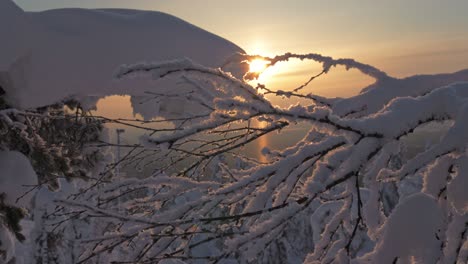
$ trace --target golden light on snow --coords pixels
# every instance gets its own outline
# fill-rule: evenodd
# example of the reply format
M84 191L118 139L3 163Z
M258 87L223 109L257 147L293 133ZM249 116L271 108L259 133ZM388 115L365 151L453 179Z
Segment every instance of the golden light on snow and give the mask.
M249 72L256 73L260 73L264 71L267 67L269 63L268 61L260 59L255 59L249 62Z

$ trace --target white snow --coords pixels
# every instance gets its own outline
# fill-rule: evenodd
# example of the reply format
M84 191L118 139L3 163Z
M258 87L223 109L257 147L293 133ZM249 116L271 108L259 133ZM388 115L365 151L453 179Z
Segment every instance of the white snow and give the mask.
M448 200L458 213L465 216L468 212L468 194L467 190L468 184L468 158L465 154L465 156L461 157L458 163L457 173L452 181L448 184L447 189L447 196Z
M360 95L347 99L320 99L322 103L309 106L298 104L285 109L274 106L251 86L218 69L240 49L232 43L169 15L150 11L64 9L33 13L25 13L10 0L0 0L0 35L5 43L0 51L0 84L6 90L8 102L19 108L30 108L48 105L69 97L79 99L88 107L93 107L97 99L111 94L130 94L135 111L149 118L157 114L193 114L195 105L205 106L206 119L200 119L170 133L163 133L145 137L146 143L159 144L159 149L170 151L182 141L192 136L238 122L265 120L281 128L301 119L315 128L295 146L279 151L266 150L268 162L229 172L233 182L218 182L193 170L193 178L157 174L147 179L126 179L100 184L73 199L68 195L77 191L82 183L61 181L60 193L43 189L36 194L35 225L29 237L42 239L53 227L45 216L53 215L57 205L85 211L76 218L65 219L67 210L54 216L57 221L66 220L71 226L62 225L63 240L84 243L82 248L67 245L55 252L62 259L80 258L100 252L107 262L115 259L133 261L153 236L163 235L150 246L148 255L161 256L171 247L182 248L184 243L171 241L165 230L181 232L210 230L214 233L232 229L240 233L224 240L224 249L217 240L201 246L197 251L186 248L184 253L195 256L239 253L240 260L253 261L274 242L281 240L287 227L300 217L307 219L314 233L309 238L315 245L305 260L312 263L340 263L354 260L359 263L405 263L452 262L464 259L468 253L466 240L467 200L468 83L450 83L468 80L468 70L456 73L396 79L373 67L350 59L335 59L317 54L299 55L290 53L271 59L272 64L294 58L313 60L322 63L324 73L339 65L356 69L376 79L376 83L364 89ZM32 193L16 201L38 182L28 158L18 152L0 150L0 193L6 193L6 204L29 208ZM425 122L450 120L448 132L436 143L410 159L399 159L403 148L402 138ZM6 262L13 256L15 249L14 237L0 224L0 252L4 249ZM97 251L106 247L100 240L130 236L133 246L124 245L116 249L117 253ZM147 197L123 200L119 197L124 191L146 190ZM40 242L16 251L23 252L30 248L31 255L42 250ZM14 120L7 115L16 109L0 112L8 126L14 127ZM226 173L229 166L218 156L212 162ZM224 69L233 70L234 76L240 77L245 69L237 64ZM118 230L101 230L100 224L122 224ZM278 95L292 97L293 92L279 91ZM199 234L190 244L207 236ZM195 180L200 176L207 177L206 181ZM95 241L95 247L84 245ZM208 219L221 215L221 220Z
M392 263L396 258L402 263L411 263L411 260L417 259L419 263L428 263L439 258L441 242L437 239L438 231L442 223L442 212L437 204L436 200L425 194L415 194L403 200L389 218L385 228L383 237L379 240L371 263ZM368 255L363 258L368 258Z
M31 204L31 199L33 196L34 192L29 192L38 182L37 176L32 167L28 158L21 153L16 151L0 151L0 193L6 193L5 202L10 205L21 207L29 208ZM22 196L27 193L29 193L23 197Z
M221 67L235 52L244 52L239 47L226 40L170 15L159 12L147 11L107 9L99 10L75 9L60 9L41 12L24 12L9 0L1 0L0 5L0 33L2 37L2 47L0 54L2 61L0 72L9 72L2 74L8 101L17 108L33 108L51 104L72 96L84 100L88 96L100 97L116 94L129 94L137 96L145 96L144 91L156 91L164 93L180 86L173 80L161 80L153 83L144 78L128 79L117 82L113 79L115 71L122 63L133 63L143 61L164 61L186 57L203 65L211 67ZM240 77L245 70L237 64L229 66L225 69ZM140 105L138 107L160 107L153 104L148 106ZM16 24L20 26L18 31Z
M440 87L448 85L455 82L464 81L468 81L468 70L464 70L457 72L448 74L426 75L417 75L402 79L390 78L380 79L375 83L363 89L360 94L351 98L336 101L333 105L333 108L336 114L342 116L356 116L360 117L374 113L381 109L394 98L411 96L410 97L420 96Z
M35 226L34 225L35 223L31 220L22 220L20 223L22 229L21 232L25 237L25 241L21 242L17 240L15 240L15 246L14 244L15 254L15 264L27 264L31 262L30 254L31 256L32 254L32 248L35 242L33 239L32 233Z
M466 232L466 224L468 221L468 214L461 215L455 214L453 217L452 221L448 224L445 235L447 238L447 242L444 248L444 255L439 263L463 263L463 261L467 259L468 250L466 238L466 234L464 238L461 234ZM463 248L463 243L466 245Z
M8 263L14 256L15 248L15 240L12 234L4 227L0 224L0 264Z
M424 175L423 192L427 194L431 195L435 198L439 197L438 196L447 184L447 181L449 174L450 167L453 163L453 158L449 156L444 156L436 161L435 163L431 165L429 169Z

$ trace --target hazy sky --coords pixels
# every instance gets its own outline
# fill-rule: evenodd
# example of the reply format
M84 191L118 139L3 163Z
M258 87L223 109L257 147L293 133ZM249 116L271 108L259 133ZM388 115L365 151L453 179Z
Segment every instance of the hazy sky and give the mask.
M351 57L378 67L394 76L402 77L422 73L450 72L468 67L468 0L404 0L382 1L369 0L351 1L326 0L321 1L307 0L296 1L272 0L238 0L232 1L212 0L15 0L25 10L32 11L68 7L96 8L100 7L127 8L157 10L171 14L232 41L248 52L269 55L280 54L289 51L299 53L317 52L336 57ZM294 71L295 77L305 78L307 73L297 62L290 67L281 69L289 72ZM342 78L331 78L337 85L345 79L350 86L359 84L355 75L345 73ZM290 74L279 74L275 79L283 84L292 80Z

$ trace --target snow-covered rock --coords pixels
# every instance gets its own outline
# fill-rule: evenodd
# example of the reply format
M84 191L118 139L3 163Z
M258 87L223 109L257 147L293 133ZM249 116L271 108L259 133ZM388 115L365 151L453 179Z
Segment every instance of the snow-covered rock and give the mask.
M9 74L3 74L3 84L9 103L18 108L33 108L51 104L71 96L84 99L88 96L100 97L116 94L128 94L136 96L143 96L145 91L164 93L181 86L174 80L161 80L154 83L145 78L129 79L117 82L113 78L115 72L120 65L144 61L164 61L186 57L200 64L211 67L222 67L234 53L243 52L241 48L224 39L170 15L159 12L116 9L89 10L85 9L59 9L40 12L24 12L9 0L3 0L0 4L0 33L9 45L2 44L0 70ZM230 64L225 70L232 71L233 75L241 76L245 70L245 66Z
M6 194L4 203L19 207L29 208L33 194L33 192L29 192L26 196L25 194L33 188L33 186L38 184L37 176L32 167L28 158L21 153L16 151L0 151L0 193Z

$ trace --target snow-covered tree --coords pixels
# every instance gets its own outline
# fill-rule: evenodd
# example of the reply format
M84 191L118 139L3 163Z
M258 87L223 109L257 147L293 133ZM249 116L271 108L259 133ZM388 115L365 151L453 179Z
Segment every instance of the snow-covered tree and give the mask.
M90 117L73 102L69 102L66 107L62 104L32 110L24 111L13 108L3 102L0 109L0 233L0 263L15 256L15 240L25 243L32 243L31 238L24 234L20 221L32 212L34 196L37 189L44 188L53 190L62 189L58 184L60 179L70 180L79 178L87 179L96 174L97 165L104 160L103 152L99 149L87 147L90 143L95 142L99 139L102 131L101 121Z
M103 263L153 263L170 260L176 263L432 263L466 263L468 259L467 229L468 225L467 169L468 115L468 71L446 74L395 79L377 68L348 59L335 59L317 54L287 54L272 58L263 58L272 68L276 63L291 59L312 60L322 64L323 70L297 89L272 90L264 85L252 86L219 69L205 67L187 59L122 66L115 77L120 79L150 74L155 80L176 76L194 88L182 93L165 94L149 91L155 98L176 97L202 106L198 112L183 112L176 118L148 121L99 119L145 130L139 144L121 145L129 149L124 157L110 166L152 167L153 175L144 179L128 178L85 182L65 188L68 192L47 194L46 205L37 209L38 227L49 226L48 235L57 234L52 262ZM322 77L336 66L356 69L375 79L374 83L352 98L327 98L304 92L304 87L317 78ZM306 136L295 144L280 150L263 149L264 162L242 154L242 148L249 143L274 132L280 133L297 122L311 127ZM434 122L446 128L439 141L412 156L404 155L408 137ZM266 95L302 99L301 103L285 108L274 105ZM239 55L232 60L250 61L261 56ZM111 146L110 142L102 142L99 146Z
M286 54L271 58L246 55L236 45L176 18L162 13L130 10L95 10L67 9L27 13L9 0L0 0L0 34L4 38L0 52L0 263L387 263L467 263L468 187L468 70L449 74L421 75L398 80L375 67L349 59L335 59L317 54ZM243 76L245 63L261 58L271 67L291 59L313 60L323 67L300 87L277 90L261 84L252 87L246 79L255 79L261 73L251 72ZM327 98L306 92L309 85L338 66L357 70L375 79L374 83L355 96L348 98ZM89 111L98 99L113 94L129 94L135 112L148 120L120 119L92 115ZM308 134L283 149L264 148L261 158L246 154L246 146L273 133L287 135L288 129L297 125L308 128ZM119 125L143 132L139 142L117 145L106 139L105 124ZM412 138L432 127L438 129L439 139L410 154ZM273 98L297 99L297 103L288 107L275 106ZM113 161L107 158L109 147L127 149ZM112 80L118 64L135 62L145 58L153 62L121 66ZM116 168L126 169L130 177L114 175Z

